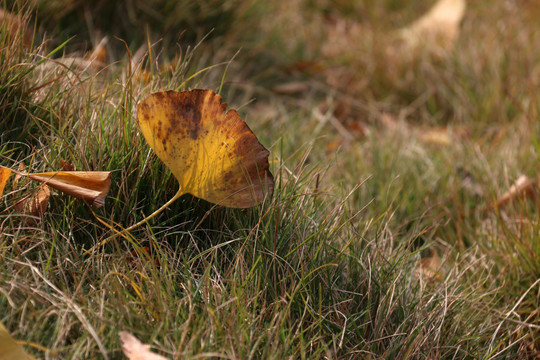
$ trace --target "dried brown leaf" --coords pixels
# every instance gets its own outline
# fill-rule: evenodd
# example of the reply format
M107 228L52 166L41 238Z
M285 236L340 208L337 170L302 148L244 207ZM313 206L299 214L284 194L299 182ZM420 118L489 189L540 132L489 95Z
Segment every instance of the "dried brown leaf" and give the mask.
M440 280L441 276L440 275L441 262L439 256L432 251L429 257L422 258L416 265L415 276L424 280L430 281L433 280Z
M401 30L400 35L410 50L416 49L419 46L436 47L440 50L450 51L459 35L460 30L459 26L465 14L466 6L466 0L439 0L431 9L420 18L405 29Z
M50 187L44 184L39 187L40 188L35 197L31 201L29 206L29 210L32 215L42 217L48 207L50 195Z
M150 345L142 344L138 339L128 332L123 331L118 333L122 343L122 350L129 360L167 360L167 358L157 354L150 351Z
M99 207L104 206L105 198L110 188L111 176L111 172L93 171L68 171L64 172L52 172L28 174L28 178L44 183L53 188L80 199L85 201L94 206Z
M59 163L59 164L63 171L75 171L75 166L71 163L63 159L61 159Z
M94 67L98 69L102 68L105 66L107 58L107 49L108 37L106 36L101 39L101 40L97 45L92 52L88 57Z
M510 202L520 198L535 198L538 194L538 186L534 180L530 178L525 175L521 175L516 181L509 189L509 190L500 197L495 203L495 207L502 207Z

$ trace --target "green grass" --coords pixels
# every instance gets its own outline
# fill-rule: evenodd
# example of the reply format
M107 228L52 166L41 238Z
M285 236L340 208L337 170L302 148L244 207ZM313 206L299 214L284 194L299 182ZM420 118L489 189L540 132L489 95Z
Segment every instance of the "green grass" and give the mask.
M62 193L54 193L42 220L12 207L17 201L37 191L38 185L21 180L15 188L10 181L0 201L0 320L36 357L56 359L123 359L118 332L127 330L168 358L301 359L533 359L540 354L540 212L537 198L516 199L502 209L484 211L523 173L534 179L540 175L540 92L540 44L535 5L470 4L455 49L445 58L422 56L400 68L384 55L388 32L413 20L433 3L384 1L286 2L264 5L253 2L225 1L227 19L215 14L215 1L191 2L182 18L173 11L156 14L142 2L115 3L95 9L68 2L39 2L15 9L31 18L37 13L33 47L23 47L22 38L2 27L0 40L0 165L16 168L23 162L29 171L54 171L65 161L79 170L113 170L112 186L104 208L95 209ZM87 254L87 250L113 234L110 227L127 228L160 207L177 192L178 183L145 142L136 123L135 105L154 90L201 88L220 89L225 101L238 111L271 153L270 162L276 181L275 195L256 208L241 210L221 208L186 195L147 224ZM329 16L355 21L365 35L336 57L325 56L325 32L332 24L323 20ZM121 42L110 38L105 68L80 67L65 61L68 57L81 63L89 42L111 34L124 35L130 54ZM148 25L130 33L132 17L116 23L103 20L117 17L117 6L139 13ZM422 140L423 133L447 125L452 140L446 145ZM441 263L435 278L419 274L419 262L428 258L435 253ZM297 81L309 85L307 90L285 95L272 87ZM153 49L131 67L130 60L150 40ZM185 31L184 40L176 45L171 36ZM44 23L48 13L56 13L54 23ZM380 43L365 39L380 34ZM165 1L159 11L177 3ZM214 35L202 40L211 27Z

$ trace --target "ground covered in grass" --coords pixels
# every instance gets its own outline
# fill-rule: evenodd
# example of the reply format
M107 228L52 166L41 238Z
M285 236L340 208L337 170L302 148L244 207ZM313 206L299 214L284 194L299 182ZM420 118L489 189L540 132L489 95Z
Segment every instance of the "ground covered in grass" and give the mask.
M23 179L9 182L0 201L0 321L35 357L51 359L123 359L118 331L128 331L169 359L290 359L532 359L540 357L540 204L537 195L540 178L540 6L535 1L469 2L455 37L448 42L411 49L400 31L434 5L434 1L319 1L297 0L266 2L229 0L97 2L37 1L5 1L0 34L0 165L36 173L64 169L113 171L112 184L105 206L97 210L79 200L54 191L43 215L16 205L39 191L39 185ZM138 102L156 90L206 88L216 91L243 117L270 153L270 166L276 181L274 195L259 206L244 210L221 208L187 195L129 235L98 246L117 229L126 228L153 212L177 192L177 181L147 145L138 128L135 111ZM522 196L503 197L521 175L531 183Z

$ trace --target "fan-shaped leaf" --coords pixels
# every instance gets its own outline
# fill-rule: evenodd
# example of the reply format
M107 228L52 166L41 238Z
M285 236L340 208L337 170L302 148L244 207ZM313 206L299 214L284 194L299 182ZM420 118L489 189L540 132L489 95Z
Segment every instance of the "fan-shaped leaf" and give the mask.
M226 111L227 104L221 104L221 97L212 91L198 89L184 92L169 91L154 93L138 105L138 120L143 134L150 146L178 179L182 193L188 193L208 201L228 207L245 208L254 206L262 202L264 198L273 192L273 178L269 170L268 160L269 152L258 140L252 131L235 110Z

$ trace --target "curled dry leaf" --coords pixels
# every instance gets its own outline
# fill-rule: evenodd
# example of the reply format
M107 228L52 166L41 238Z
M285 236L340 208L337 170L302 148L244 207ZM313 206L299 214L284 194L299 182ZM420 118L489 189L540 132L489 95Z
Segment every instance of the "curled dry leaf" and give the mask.
M439 0L428 12L409 26L400 31L400 35L408 47L411 51L419 46L436 47L446 51L451 50L455 42L459 35L459 27L465 13L466 7L466 0Z
M516 181L509 189L509 190L500 197L495 203L495 207L501 207L505 205L510 202L520 198L531 198L537 196L538 192L538 184L534 180L530 178L525 175L521 175Z
M50 195L50 188L46 184L42 184L39 190L35 196L30 203L29 210L32 215L42 217L48 207Z
M11 169L1 166L0 167L0 198L3 194L3 192L8 180L11 173Z
M110 188L111 176L111 172L91 171L87 172L83 171L68 171L64 172L55 172L37 173L27 174L29 178L43 183L53 188L85 201L94 206L99 207L104 206L105 198Z
M415 275L417 278L429 281L436 280L440 280L441 277L440 272L441 267L441 263L440 259L438 255L432 251L429 257L423 258L417 262L415 271Z
M31 360L35 358L27 354L24 350L21 345L19 345L4 326L0 322L0 360Z
M108 43L108 37L106 36L101 39L101 40L97 45L89 56L87 56L90 61L91 61L94 68L98 69L103 68L106 63L107 57L107 49L106 47Z
M142 344L138 339L128 332L123 331L118 333L122 343L122 350L129 360L167 360L166 358L160 355L154 353L150 351L150 345Z
M143 134L149 145L172 172L179 182L182 194L188 193L213 203L229 207L240 208L254 207L272 194L274 182L268 163L269 152L261 143L235 110L227 111L227 104L222 104L220 96L211 90L198 89L184 92L169 91L154 93L138 105L138 120Z

